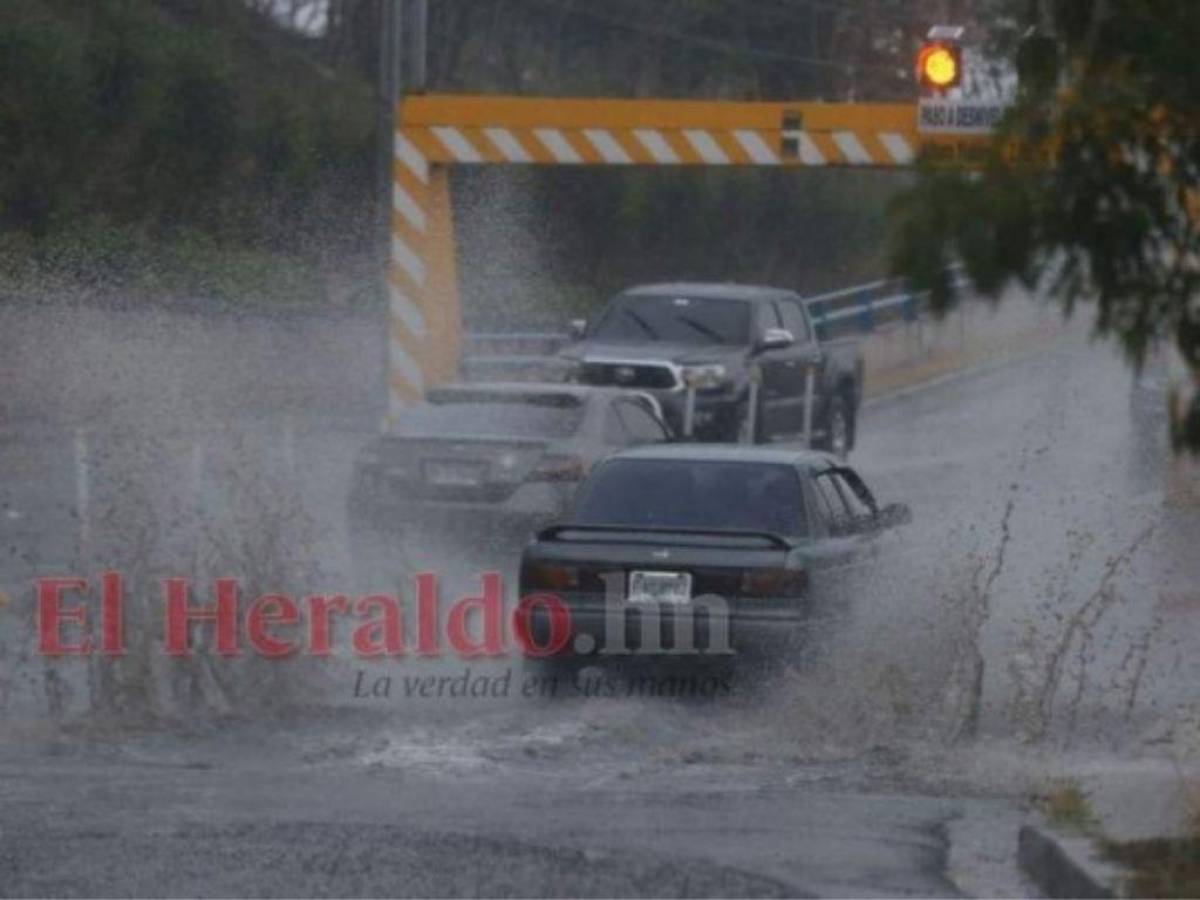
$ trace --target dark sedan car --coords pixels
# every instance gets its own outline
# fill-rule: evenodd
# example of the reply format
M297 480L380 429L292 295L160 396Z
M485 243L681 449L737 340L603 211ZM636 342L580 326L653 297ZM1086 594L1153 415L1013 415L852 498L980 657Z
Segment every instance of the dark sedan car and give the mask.
M428 391L425 402L406 411L391 433L376 438L363 449L356 463L349 503L352 516L393 522L478 519L490 523L505 517L535 528L564 514L576 491L595 463L629 446L667 442L672 436L654 399L635 392L561 385L512 384L449 386Z
M881 509L858 473L827 454L805 451L709 445L679 445L626 451L599 465L586 482L570 518L544 531L523 551L520 580L529 657L548 669L569 668L594 654L599 659L641 654L732 656L739 651L789 638L815 598L832 598L849 586L844 575L865 557L886 531L911 519L908 508L897 503Z

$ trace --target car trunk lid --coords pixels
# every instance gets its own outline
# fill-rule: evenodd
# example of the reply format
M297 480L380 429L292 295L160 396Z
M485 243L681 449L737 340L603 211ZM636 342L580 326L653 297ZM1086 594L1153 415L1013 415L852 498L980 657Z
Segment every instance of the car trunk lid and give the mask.
M581 526L563 525L544 530L539 537L535 557L526 561L531 565L565 566L577 571L577 588L584 593L603 593L611 578L617 577L623 590L633 572L689 575L692 596L713 595L729 598L741 595L747 571L782 571L786 566L791 546L783 537L766 532L626 528L610 526ZM522 577L534 574L528 566Z
M518 486L526 482L547 456L551 441L505 437L451 436L398 438L389 439L387 449L381 455L380 469L390 488L412 496L435 498L500 502L512 494Z

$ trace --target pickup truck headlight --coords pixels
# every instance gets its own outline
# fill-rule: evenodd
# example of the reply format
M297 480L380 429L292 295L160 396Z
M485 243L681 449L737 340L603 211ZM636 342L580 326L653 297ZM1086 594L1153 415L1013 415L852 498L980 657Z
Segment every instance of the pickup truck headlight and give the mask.
M686 386L700 390L707 390L723 388L729 381L729 370L723 365L704 365L684 367L681 372L682 380Z

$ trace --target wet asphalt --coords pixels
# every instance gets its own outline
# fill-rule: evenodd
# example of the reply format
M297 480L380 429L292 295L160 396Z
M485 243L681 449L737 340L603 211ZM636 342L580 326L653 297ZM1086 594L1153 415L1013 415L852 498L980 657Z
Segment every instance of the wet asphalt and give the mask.
M852 459L882 499L910 503L915 523L885 548L854 607L811 638L811 662L739 681L733 694L710 697L631 696L625 674L589 673L611 686L550 701L519 696L419 698L404 694L405 674L522 679L515 658L472 663L448 659L365 666L344 658L298 675L311 701L284 712L176 723L69 718L65 730L38 719L36 677L12 686L0 747L0 896L883 896L1020 895L1030 892L1015 867L1016 832L1046 756L1127 756L1194 703L1199 671L1195 607L1179 600L1200 583L1192 551L1200 523L1192 512L1164 508L1160 450L1131 405L1130 376L1114 353L1070 334L1048 350L982 367L933 387L873 404L863 412L860 447ZM447 595L473 590L477 573L494 568L512 576L517 534L351 534L341 513L348 463L362 435L309 424L290 444L265 437L261 443L303 477L308 505L318 513L323 589L365 590L396 585L415 569L442 572ZM27 551L10 573L51 564L63 533L24 519L7 534ZM363 682L391 681L387 695L360 697ZM70 496L71 487L52 477L40 482ZM38 505L18 495L15 509Z

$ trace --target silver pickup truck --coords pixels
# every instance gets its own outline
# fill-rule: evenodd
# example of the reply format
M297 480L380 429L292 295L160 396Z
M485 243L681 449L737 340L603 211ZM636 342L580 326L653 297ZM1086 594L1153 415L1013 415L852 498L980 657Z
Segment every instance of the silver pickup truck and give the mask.
M819 340L801 297L790 290L729 284L679 283L634 287L613 297L594 321L574 323L575 341L559 353L569 368L569 379L582 384L636 389L655 395L675 431L705 442L762 442L801 438L808 431L813 446L844 457L855 445L857 415L862 394L863 363L857 347L849 342L826 343Z

